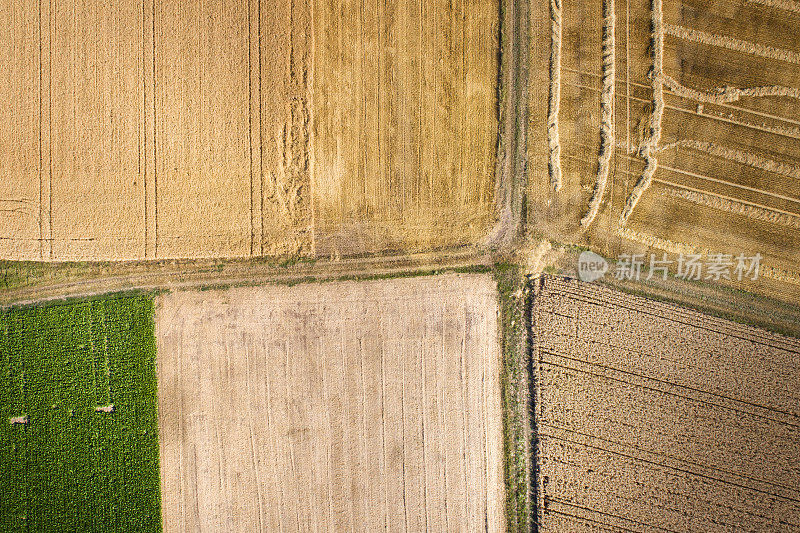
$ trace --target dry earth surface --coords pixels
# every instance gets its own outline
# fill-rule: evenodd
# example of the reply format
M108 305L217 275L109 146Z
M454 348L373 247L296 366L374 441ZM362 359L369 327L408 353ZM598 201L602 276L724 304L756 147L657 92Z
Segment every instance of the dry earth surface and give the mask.
M538 442L538 515L541 531L721 532L726 531L800 531L800 471L797 460L800 437L800 341L578 281L547 277L540 279L534 298L533 320Z
M157 307L158 366L163 518L165 531L189 530L238 531L322 530L503 531L502 429L499 373L498 306L495 285L490 275L447 275L439 277L173 293L160 296Z
M762 255L762 279L746 288L792 301L800 301L800 121L800 3L793 0L595 0L588 2L569 0L537 0L531 14L530 136L529 219L537 231L562 242L580 242L610 257L632 252L711 253Z

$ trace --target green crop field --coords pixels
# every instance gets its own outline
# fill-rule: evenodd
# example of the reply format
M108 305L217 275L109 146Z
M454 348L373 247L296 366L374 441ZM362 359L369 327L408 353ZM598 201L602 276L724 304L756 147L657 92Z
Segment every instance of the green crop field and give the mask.
M144 295L117 296L0 311L0 531L161 531L154 328L152 300ZM10 423L14 418L27 416L27 423ZM95 410L113 404L113 413Z

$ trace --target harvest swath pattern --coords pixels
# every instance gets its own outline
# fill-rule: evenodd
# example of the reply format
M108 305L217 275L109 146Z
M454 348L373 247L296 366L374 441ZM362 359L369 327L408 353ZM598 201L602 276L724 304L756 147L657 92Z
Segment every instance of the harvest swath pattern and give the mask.
M539 532L619 531L646 532L800 531L800 472L797 468L797 450L800 443L800 374L798 370L799 340L577 281L545 278L534 298L533 322L535 379L538 384L536 418L539 469L538 504Z
M770 277L771 268L788 273L787 279L797 278L800 233L790 222L800 216L800 123L797 119L800 108L800 18L795 1L734 0L723 2L667 0L600 0L589 2L539 0L533 19L531 94L530 179L530 218L539 231L560 241L578 241L612 257L620 253L647 252L646 242L670 241L676 246L717 253L760 252L764 257L764 279L750 288L788 299L800 295L800 285ZM541 49L552 50L549 59ZM549 63L550 75L542 74ZM634 233L645 238L631 240Z
M504 531L503 450L500 387L500 352L495 283L489 275L446 275L437 277L211 291L160 295L157 316L159 344L159 407L164 528L169 531L206 530L249 531L398 531Z
M0 311L0 517L2 531L160 531L160 497L158 471L157 405L152 301L147 297L127 296ZM10 424L25 417L26 423Z

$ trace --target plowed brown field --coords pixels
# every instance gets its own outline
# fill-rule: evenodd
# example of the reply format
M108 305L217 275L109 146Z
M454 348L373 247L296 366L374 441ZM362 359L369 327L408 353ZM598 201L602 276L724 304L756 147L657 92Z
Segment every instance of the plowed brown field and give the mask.
M268 531L325 531L364 530L453 531L503 531L503 481L497 295L491 275L449 275L440 277L176 293L159 297L157 318L163 530Z
M536 424L538 435L539 484L538 489L540 531L668 531L672 532L773 531L800 531L800 472L796 466L800 440L800 341L669 305L575 281L545 278L536 294L533 315L534 351L537 392Z

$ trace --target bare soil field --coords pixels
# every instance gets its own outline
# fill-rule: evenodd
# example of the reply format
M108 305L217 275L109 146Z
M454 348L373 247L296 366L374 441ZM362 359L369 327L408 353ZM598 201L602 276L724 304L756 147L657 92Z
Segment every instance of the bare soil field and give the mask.
M500 355L497 294L491 275L448 275L439 277L173 293L160 296L157 305L158 363L163 525L165 531L185 530L242 531L320 530L504 531Z
M499 6L497 1L432 1L366 2L362 0L316 1L314 5L314 124L313 171L315 239L318 255L398 250L413 251L479 242L488 234L494 220L495 166L498 137L497 95L499 35Z
M582 243L612 258L621 253L686 249L696 253L763 254L763 281L748 288L793 301L800 299L800 180L800 12L796 1L742 0L715 2L700 0L610 0L587 2L539 0L532 12L529 160L529 218L537 230L557 240Z
M797 451L800 441L800 341L579 281L547 277L540 280L534 297L533 320L533 356L537 383L536 418L539 469L538 500L540 531L689 531L800 531L800 472L797 467Z

